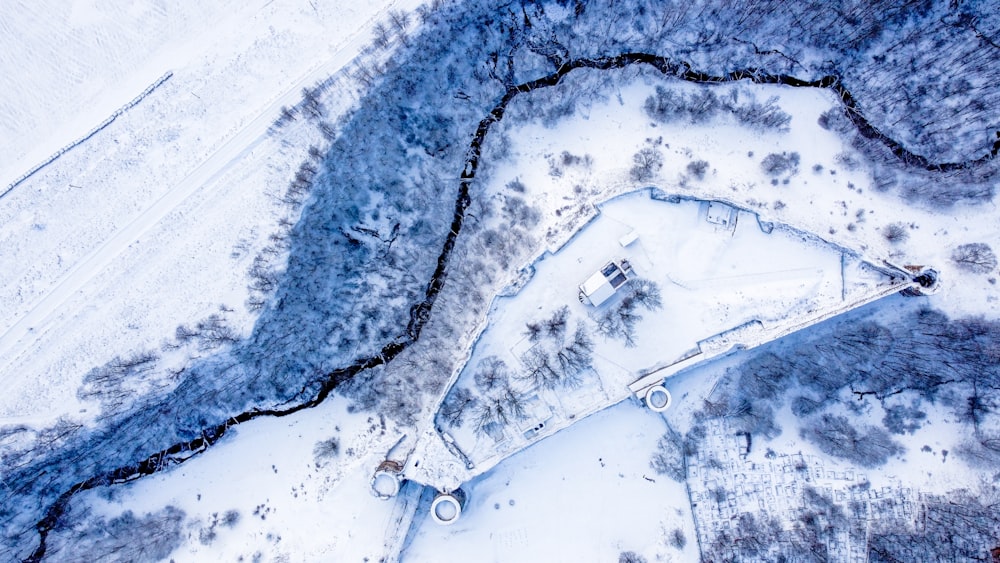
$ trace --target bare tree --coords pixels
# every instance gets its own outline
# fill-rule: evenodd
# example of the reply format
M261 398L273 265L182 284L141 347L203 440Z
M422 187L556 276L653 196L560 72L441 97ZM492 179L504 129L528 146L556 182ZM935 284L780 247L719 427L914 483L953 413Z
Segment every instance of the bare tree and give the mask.
M538 322L530 322L525 324L525 328L524 335L532 342L537 342L542 334L542 324Z
M439 411L439 415L442 421L452 427L458 427L464 422L466 414L476 409L478 401L468 388L461 386L455 386L448 394L443 402Z
M638 324L643 319L640 308L650 311L658 309L662 306L662 300L658 284L641 278L637 278L630 281L623 298L617 303L596 316L594 320L597 324L598 332L607 338L621 338L627 347L635 347L635 331Z
M379 22L374 25L372 33L373 35L373 44L379 49L384 49L391 43L391 35L387 26L383 22Z
M635 181L645 181L651 179L663 165L663 156L661 152L654 148L648 147L642 149L633 156L633 165L630 171L630 177Z
M996 270L998 263L997 256L989 245L984 243L972 243L960 245L952 252L951 258L957 267L968 272L984 274Z
M321 92L319 88L311 88L305 87L302 91L303 100L302 107L308 117L315 119L323 117L326 113L326 109L319 97Z
M378 64L364 58L357 58L354 64L355 69L353 75L364 87L368 88L374 85L377 80L383 75L384 71Z
M267 259L261 255L257 255L248 271L250 279L249 288L254 291L265 294L273 292L277 287L279 282L278 275L270 266Z
M569 310L567 306L563 306L555 312L551 318L545 321L544 325L548 337L559 340L564 339L569 314Z
M84 376L83 383L76 393L81 400L99 400L105 411L116 411L127 403L129 398L137 392L130 383L134 383L144 374L153 370L160 356L153 351L142 351L125 357L117 356L106 364L91 370Z
M815 444L827 454L849 460L863 467L873 468L885 464L889 458L904 452L904 448L896 442L882 428L867 427L860 431L852 425L847 417L824 414L812 424L802 428L801 435Z
M677 482L684 482L687 477L687 464L685 440L681 434L668 425L668 431L658 440L657 448L650 461L650 467L659 474L667 476Z
M480 391L489 391L509 384L510 376L510 371L506 363L502 360L495 356L490 356L481 360L477 366L473 376L475 383Z
M198 323L197 327L199 334L200 344L200 348L204 350L213 349L225 344L231 344L239 341L239 336L234 329L232 329L220 315L213 314Z
M535 345L521 357L525 370L519 377L535 387L546 389L556 389L564 378L561 371L543 345Z
M592 365L593 342L583 326L579 324L571 340L556 352L555 359L562 376L562 384L568 386L578 385L579 381L579 374Z
M916 517L912 519L889 518L877 521L872 528L868 545L869 557L871 561L890 562L913 560L913 554L919 554L921 559L931 561L991 561L991 551L997 546L996 539L1000 534L1000 490L995 485L982 483L976 491L965 489L950 492L947 496L929 496L922 504ZM914 526L915 521L921 525Z
M506 427L513 422L525 418L525 403L523 394L509 386L505 386L488 392L476 405L475 422L476 432L481 434L487 432L487 428L492 424L502 427Z
M399 41L405 45L409 45L409 41L408 28L410 20L409 14L400 10L390 10L389 15L390 23Z
M183 532L186 514L181 510L171 505L157 512L138 517L130 510L110 519L99 517L88 509L67 512L67 522L62 522L55 532L48 537L48 549L46 555L54 559L117 562L163 560L183 542Z

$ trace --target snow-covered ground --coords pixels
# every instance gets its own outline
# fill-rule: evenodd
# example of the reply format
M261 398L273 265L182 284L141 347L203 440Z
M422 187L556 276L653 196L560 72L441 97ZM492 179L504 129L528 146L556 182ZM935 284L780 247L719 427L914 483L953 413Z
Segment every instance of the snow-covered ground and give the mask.
M578 192L592 192L597 201L646 185L699 198L729 201L758 212L763 220L787 224L876 260L888 259L898 264L930 265L942 271L942 292L934 298L934 306L954 315L981 314L994 309L1000 290L987 276L958 272L949 258L953 249L962 243L983 242L1000 248L1000 229L995 228L1000 211L995 201L978 205L960 205L942 211L902 203L897 194L876 191L865 159L836 134L819 126L818 116L839 103L830 91L765 85L750 87L759 100L777 95L781 108L792 116L789 132L759 132L722 117L702 124L679 122L656 124L643 110L643 103L658 84L684 91L710 88L721 97L731 86L701 86L642 75L609 94L609 100L584 104L574 116L548 128L539 123L504 122L500 131L510 137L512 158L496 165L489 174L494 191L516 177L527 187L529 196L555 220L557 211L565 212ZM660 151L664 158L662 170L648 180L639 183L627 177L634 153L649 146ZM800 162L795 173L781 175L774 184L760 164L769 153L799 153ZM901 223L908 237L892 243L883 235L886 226ZM709 163L704 179L696 179L686 167L698 159ZM591 159L587 165L560 165L562 152ZM552 240L560 241L573 232L557 232ZM517 112L515 99L510 113Z
M255 315L246 309L246 271L288 209L277 202L310 146L322 146L323 137L302 119L270 135L269 130L283 107L298 104L302 90L345 69L370 39L371 27L391 9L413 10L417 1L337 4L289 1L215 4L210 7L48 2L5 3L0 18L4 26L0 103L4 147L0 176L7 183L98 123L168 70L173 77L102 131L53 162L0 199L0 378L6 390L0 402L0 421L44 424L63 414L86 415L75 394L84 372L117 356L156 347L179 326L227 309L226 320L240 332L248 331ZM329 104L331 121L353 104L352 87L347 84Z
M405 561L615 561L622 552L633 551L653 561L697 561L696 539L684 485L654 474L648 462L665 427L662 417L629 401L595 415L537 446L517 454L467 485L470 496L461 520L450 526L437 525L426 513L417 515L416 531L401 560ZM686 540L683 550L670 544L673 530L680 529Z
M575 116L549 127L510 120L495 133L508 136L513 157L489 168L483 197L510 197L504 187L516 179L545 216L538 230L545 234L549 252L561 246L588 216L588 204L649 184L695 197L730 201L758 212L763 220L789 224L839 246L856 250L875 261L887 260L898 265L929 265L942 272L942 291L926 302L952 316L985 314L993 319L998 292L994 275L963 273L949 258L954 247L976 241L1000 247L1000 233L996 229L996 203L933 210L901 204L897 195L876 191L868 166L853 164L864 160L835 134L817 125L818 116L838 102L827 92L770 86L752 87L759 99L778 95L782 108L793 116L789 132L762 133L717 119L705 124L655 124L642 112L642 102L660 79L647 80L640 79L620 89L608 102L587 104ZM636 182L627 176L633 153L650 146L665 155L664 167L648 181ZM881 485L901 476L910 486L928 486L935 473L912 473L916 466L892 459L889 471L871 481ZM761 160L770 153L798 153L800 161L796 171L773 181L761 168ZM417 447L422 475L433 477L435 456L451 457L442 446L430 445L426 452ZM695 160L706 160L710 165L704 180L693 177L687 165ZM513 344L523 338L523 322L540 320L532 317L509 326L507 338ZM926 438L941 447L954 442L937 425ZM786 449L815 450L791 434L780 441ZM716 378L710 377L690 392L699 404ZM885 230L898 223L908 235L902 240L889 241ZM691 90L703 87L664 81L668 87ZM959 466L946 474L960 480L968 472ZM629 230L624 220L619 231L605 237L612 241ZM544 317L543 308L522 312L525 316ZM912 448L908 458L918 462L922 453ZM476 494L478 479L469 484L472 496ZM552 438L532 447L545 450ZM549 306L561 301L553 295L545 303ZM697 370L698 375L711 375L711 370ZM547 288L557 293L559 284ZM507 353L501 348L490 353ZM598 263L607 257L593 257Z
M648 185L692 197L728 201L759 213L761 220L790 225L830 243L859 252L875 264L886 259L897 265L932 266L942 273L942 291L933 298L933 306L957 317L993 310L1000 291L987 275L962 273L948 258L958 244L982 241L1000 248L1000 232L995 227L996 203L953 208L946 213L900 204L898 196L874 190L870 169L861 164L863 158L834 133L819 126L818 117L839 102L827 91L776 86L752 86L758 100L776 96L782 109L792 116L789 131L757 131L720 116L704 124L652 122L642 105L658 84L688 92L711 88L720 97L735 86L700 86L640 75L603 101L584 104L572 117L547 125L519 121L518 99L513 102L507 118L493 134L509 137L511 158L490 165L481 197L510 197L506 186L517 179L525 195L542 213L543 219L535 231L543 234L546 245L538 253L554 252L574 236L586 237L590 229L578 236L578 228L594 213L592 206L606 199ZM579 254L581 262L562 269L568 275L541 286L551 294L530 303L564 303L558 292L574 293L577 284L610 258L607 250ZM413 455L420 460L417 479L434 479L437 472L432 460L443 454L442 466L456 462L431 436ZM649 179L637 181L629 176L634 154L649 147L663 155L663 165ZM798 154L799 162L794 170L774 179L762 169L761 160L770 154ZM508 335L499 339L512 347L523 338L523 323L540 320L521 310L507 326ZM627 213L613 219L617 226L601 239L613 247L630 229ZM644 333L671 333L669 311L681 306L666 298L660 327L644 327ZM891 242L884 234L887 227L900 223L908 237ZM709 163L703 180L693 176L687 165L700 159ZM686 260L706 260L711 254L707 249L691 244ZM647 364L673 361L686 347L660 358L644 358ZM779 315L789 307L777 301L763 307ZM511 354L498 346L484 355ZM736 253L753 263L753 253L743 250ZM532 313L544 318L541 310Z
M482 334L456 385L477 397L486 391L475 379L487 363L501 361L510 373L512 388L527 397L526 415L514 424L483 433L471 406L460 424L449 424L439 414L437 424L475 467L464 479L488 470L502 458L594 412L631 396L630 385L642 376L668 366L710 358L736 344L753 346L804 322L820 311L852 306L859 299L893 285L890 276L836 247L780 226L768 225L765 233L754 214L722 204L688 200L670 202L652 198L648 189L600 204L600 214L553 255L547 255L531 266L532 278L516 295L497 298L490 310L487 330ZM609 262L625 260L631 265L632 286L640 279L655 283L663 306L641 313L631 347L617 337L600 334L599 323L602 313L616 308L631 286L627 284L598 308L577 298L580 284ZM532 338L525 334L527 324L541 324L565 306L568 333L580 330L593 342L593 365L579 374L579 382L548 389L524 380L532 350L544 350L545 336ZM424 455L418 447L413 464ZM410 473L422 475L417 467L409 466ZM447 490L448 484L430 483ZM742 329L747 334L729 334Z
M1 74L0 119L4 129L1 186L100 122L169 69L174 77L111 125L0 199L0 384L0 422L45 425L60 415L92 408L78 401L75 392L85 371L117 355L158 346L177 327L227 307L231 323L244 332L254 320L246 308L245 270L286 208L275 202L310 146L323 140L304 120L267 135L282 106L295 104L303 88L344 68L366 41L372 23L390 8L411 9L411 0L350 5L288 0L260 1L179 10L92 6L76 1L63 19L39 16L64 8L59 2L10 4L0 7L3 69L32 66L49 72ZM700 124L653 124L641 104L662 79L641 77L550 128L509 118L496 127L510 138L513 158L495 164L475 197L491 197L517 177L527 186L526 197L546 215L538 254L562 244L580 227L576 210L649 184L704 199L728 200L876 259L932 265L942 271L943 289L930 303L951 315L996 314L997 287L988 276L960 273L947 260L955 245L980 241L1000 249L997 203L935 211L901 204L897 196L876 191L866 166L845 167L855 153L835 134L816 125L818 115L838 103L828 91L752 86L760 99L774 94L793 117L789 133L752 131L723 119ZM140 515L173 504L187 513L185 543L174 553L179 560L252 558L258 552L276 560L357 560L395 554L384 545L398 540L398 503L376 501L367 490L371 471L403 431L347 411L344 399L333 398L319 407L287 418L248 422L208 453L176 469L126 486L86 493L73 501L110 517L129 509ZM695 536L683 486L650 474L648 461L664 422L627 401L523 452L470 484L471 504L462 521L449 528L433 528L422 513L406 556L413 560L523 559L610 560L628 550L665 560L694 560ZM664 167L642 183L628 178L633 153L649 147L664 154ZM768 153L798 152L800 170L773 183L759 165ZM706 397L712 377L684 379L692 388L676 395L679 402ZM339 454L316 457L316 445L338 436ZM213 515L234 510L242 516L232 526L213 526ZM900 222L909 238L889 243L883 229ZM671 530L681 528L689 546L680 552L668 544ZM686 166L696 159L710 163L704 180L693 177ZM562 165L562 151L591 158L585 164ZM344 95L330 118L350 107L351 96ZM51 61L74 60L73 73ZM921 434L937 450L943 438ZM698 86L666 82L669 87L695 90ZM143 23L118 28L124 17Z
M287 561L348 561L377 560L386 554L385 542L394 542L396 530L396 505L374 498L368 486L372 466L396 438L395 429L369 414L348 414L345 400L336 397L318 407L287 418L260 419L240 426L235 435L214 449L212 455L201 456L172 471L161 473L125 486L84 494L73 501L76 506L91 508L94 517L115 518L127 509L140 516L172 506L185 512L181 546L170 556L178 561L229 561L242 560ZM239 514L234 525L212 524L231 510ZM337 442L336 451L316 447L333 439ZM63 556L74 553L75 542L68 541ZM58 549L51 554L58 560L60 553ZM65 541L55 537L55 546Z

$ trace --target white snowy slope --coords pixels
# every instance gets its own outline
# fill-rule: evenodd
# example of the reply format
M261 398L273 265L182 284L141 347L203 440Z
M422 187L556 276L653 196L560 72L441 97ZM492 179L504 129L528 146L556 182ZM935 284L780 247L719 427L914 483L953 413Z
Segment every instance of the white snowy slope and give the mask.
M654 560L697 561L695 533L684 485L658 475L649 466L649 459L666 427L661 417L628 401L600 413L549 440L544 446L530 449L508 459L467 485L472 494L460 520L451 526L439 526L426 513L415 516L416 529L401 561L482 562L527 561L616 561L621 552L632 551ZM680 549L669 544L673 531L680 530L687 543Z
M377 560L386 554L385 542L392 539L395 528L395 505L375 498L369 491L370 468L395 437L395 429L383 425L376 416L348 413L344 398L332 398L321 405L292 417L259 419L240 426L232 438L182 466L127 485L82 494L74 503L93 511L92 517L113 519L129 509L138 516L158 512L171 505L186 514L181 529L182 545L170 554L175 561L232 561L243 560L286 561L348 561ZM84 548L80 539L56 533L50 541L52 561L82 553ZM154 542L140 530L132 530L137 542ZM317 443L335 441L336 449L316 450ZM227 524L219 523L227 512L238 514Z
M246 310L246 270L286 210L277 200L310 147L324 142L316 129L294 122L277 136L268 133L283 107L297 104L303 90L343 70L369 41L371 27L391 9L411 10L417 1L337 3L281 0L206 5L133 3L47 2L5 3L2 8L0 119L4 155L0 170L5 185L98 124L168 71L173 76L100 132L58 158L0 198L0 379L6 391L0 402L0 421L44 424L58 416L88 409L75 396L84 372L117 356L156 347L179 326L227 309L227 320L240 332L249 329L254 315ZM354 97L342 94L331 106L331 118L350 107Z

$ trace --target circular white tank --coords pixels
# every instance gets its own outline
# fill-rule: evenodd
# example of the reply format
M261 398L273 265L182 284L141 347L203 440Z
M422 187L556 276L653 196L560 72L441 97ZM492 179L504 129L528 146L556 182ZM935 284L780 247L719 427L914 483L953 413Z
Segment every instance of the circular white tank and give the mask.
M672 397L668 390L662 385L657 385L647 389L644 400L647 407L656 412L664 412L669 408L672 402Z
M465 493L459 489L451 493L440 493L434 500L431 506L431 516L436 523L443 525L450 525L458 521L460 517L465 504Z
M385 470L377 470L372 478L371 485L373 494L380 499L387 500L397 495L401 486L399 476L397 473Z

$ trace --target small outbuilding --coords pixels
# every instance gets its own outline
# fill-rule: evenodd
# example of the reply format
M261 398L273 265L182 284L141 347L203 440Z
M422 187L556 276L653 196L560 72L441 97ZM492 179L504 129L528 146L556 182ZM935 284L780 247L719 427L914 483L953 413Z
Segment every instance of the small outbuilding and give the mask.
M589 303L596 307L602 304L615 294L628 280L628 274L631 270L630 264L625 260L621 260L620 263L610 262L589 278L581 285L579 297L581 302Z

